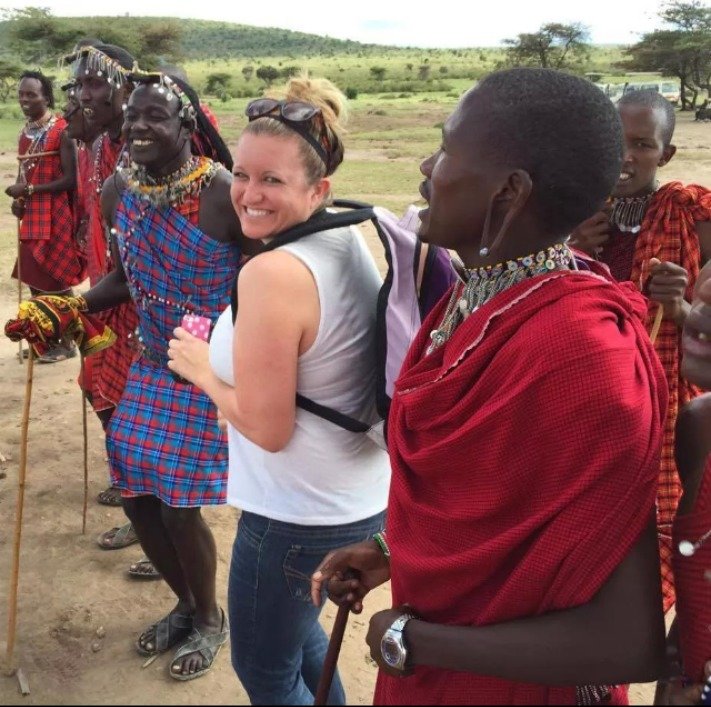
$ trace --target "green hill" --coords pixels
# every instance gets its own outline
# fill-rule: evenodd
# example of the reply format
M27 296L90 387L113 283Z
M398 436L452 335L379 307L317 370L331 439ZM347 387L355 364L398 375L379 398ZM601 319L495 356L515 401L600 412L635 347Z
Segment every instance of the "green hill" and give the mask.
M22 18L19 22L22 26L22 38L13 40L10 30L13 23L18 27L18 20L0 21L0 53L7 55L22 55L25 60L46 64L52 54L56 56L69 51L79 38L89 37L124 46L140 58L148 52L156 57L164 55L170 60L232 59L280 56L302 56L368 55L374 52L403 51L398 49L276 28L264 28L217 21L193 20L164 17L81 17L71 18L40 15L32 19Z
M188 20L179 45L185 57L191 59L205 59L217 57L236 58L275 56L301 56L369 53L374 51L383 52L386 47L347 40L342 40L316 35L276 28L265 28L221 22L198 20Z

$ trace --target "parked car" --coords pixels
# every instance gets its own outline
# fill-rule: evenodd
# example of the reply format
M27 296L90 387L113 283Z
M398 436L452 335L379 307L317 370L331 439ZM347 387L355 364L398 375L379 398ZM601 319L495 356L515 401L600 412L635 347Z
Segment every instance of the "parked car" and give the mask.
M657 82L635 83L627 83L624 88L623 93L628 93L637 90L654 90L662 95L674 105L678 105L680 98L680 85L672 81L661 81Z

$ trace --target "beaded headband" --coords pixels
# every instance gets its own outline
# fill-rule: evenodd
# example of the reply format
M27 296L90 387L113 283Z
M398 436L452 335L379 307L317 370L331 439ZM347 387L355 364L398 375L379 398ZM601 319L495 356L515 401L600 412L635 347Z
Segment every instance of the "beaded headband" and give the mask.
M103 77L112 86L119 88L127 81L128 74L138 68L135 62L131 70L126 69L117 61L106 54L102 51L92 46L88 46L80 48L71 54L64 57L60 60L60 66L71 65L75 74L77 73L79 63L82 59L86 59L86 65L85 74L93 70L98 77Z
M196 120L197 116L197 112L189 98L175 81L168 75L157 72L134 72L128 73L128 79L137 85L146 85L157 89L158 93L163 94L169 102L177 98L181 107L179 115L182 120Z

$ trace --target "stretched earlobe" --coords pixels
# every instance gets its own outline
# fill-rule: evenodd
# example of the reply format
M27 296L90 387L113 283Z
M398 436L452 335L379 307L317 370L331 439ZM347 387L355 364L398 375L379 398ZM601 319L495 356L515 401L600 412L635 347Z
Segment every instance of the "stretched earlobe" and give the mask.
M512 176L516 183L514 191L515 196L504 218L501 226L492 243L489 246L490 225L494 204L501 193L494 194L490 201L482 234L481 246L479 254L482 258L487 257L494 253L500 246L508 232L514 220L521 212L525 206L533 189L533 185L530 175L524 170L516 170Z

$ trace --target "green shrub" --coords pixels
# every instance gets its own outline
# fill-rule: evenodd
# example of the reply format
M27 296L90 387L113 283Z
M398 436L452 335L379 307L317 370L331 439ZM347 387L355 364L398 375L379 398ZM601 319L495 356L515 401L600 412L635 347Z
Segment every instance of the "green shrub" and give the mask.
M351 100L357 99L358 95L358 89L350 86L345 89L345 94L348 99Z

